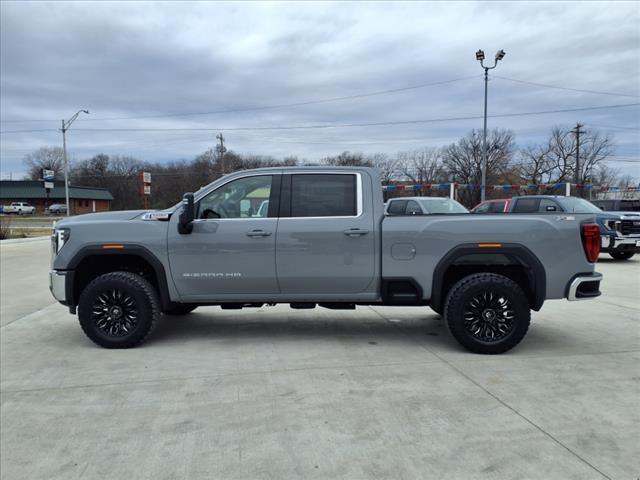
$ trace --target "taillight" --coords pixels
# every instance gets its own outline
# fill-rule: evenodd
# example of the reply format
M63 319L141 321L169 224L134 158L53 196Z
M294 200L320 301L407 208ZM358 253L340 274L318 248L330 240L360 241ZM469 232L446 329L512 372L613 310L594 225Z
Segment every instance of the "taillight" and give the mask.
M588 262L593 263L597 261L600 251L601 244L599 227L595 224L582 224L581 235L583 246Z

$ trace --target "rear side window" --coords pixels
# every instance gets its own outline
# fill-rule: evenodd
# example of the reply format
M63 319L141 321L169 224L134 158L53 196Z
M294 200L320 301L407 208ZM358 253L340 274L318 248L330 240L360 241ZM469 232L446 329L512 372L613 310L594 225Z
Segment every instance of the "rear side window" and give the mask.
M352 174L293 174L291 180L291 217L318 217L357 216L357 196L356 175Z
M541 200L537 198L533 198L529 199L527 198L517 199L514 209L513 207L513 213L537 213L539 204Z

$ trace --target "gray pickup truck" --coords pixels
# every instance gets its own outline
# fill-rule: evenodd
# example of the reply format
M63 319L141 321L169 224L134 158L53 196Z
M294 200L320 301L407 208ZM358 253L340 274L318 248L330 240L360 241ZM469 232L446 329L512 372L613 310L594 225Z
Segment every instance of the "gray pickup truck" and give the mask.
M470 351L488 354L504 353L519 343L528 330L531 310L539 310L546 299L582 300L597 297L602 276L594 271L600 247L600 233L590 214L475 216L468 213L418 216L385 216L379 173L375 169L348 167L292 167L259 169L232 173L185 197L181 204L163 211L129 211L89 214L62 220L55 226L52 238L53 258L49 284L54 297L78 316L81 327L93 342L107 348L131 348L146 339L160 315L185 315L201 305L218 305L227 310L287 302L293 308L355 309L357 305L429 306L443 316L453 336Z

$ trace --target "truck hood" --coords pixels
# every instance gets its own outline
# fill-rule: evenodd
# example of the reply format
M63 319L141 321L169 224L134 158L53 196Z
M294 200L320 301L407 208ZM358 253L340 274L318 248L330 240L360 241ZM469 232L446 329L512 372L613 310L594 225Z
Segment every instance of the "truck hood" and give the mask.
M125 221L134 219L149 211L147 210L127 210L123 211L104 212L85 214L66 218L58 222L56 225L60 226L64 226L87 222L116 221Z
M640 220L640 212L623 211L615 212L609 211L605 211L607 212L598 213L597 216L599 218L613 219L620 220L626 219L633 220Z

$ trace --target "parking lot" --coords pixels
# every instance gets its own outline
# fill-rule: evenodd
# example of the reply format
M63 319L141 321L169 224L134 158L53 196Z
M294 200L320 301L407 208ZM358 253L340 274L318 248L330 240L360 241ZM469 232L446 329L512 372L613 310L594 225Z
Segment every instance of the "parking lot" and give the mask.
M55 302L48 292L49 244L47 240L1 245L1 474L3 479L150 478L290 479L295 478L445 478L636 479L640 473L640 259L617 263L603 255L597 269L604 274L603 297L587 302L550 301L535 315L528 335L519 347L502 356L480 356L464 352L448 334L441 318L427 308L359 308L355 311L301 310L280 306L231 312L208 306L184 317L164 318L149 341L137 349L113 351L96 348L81 332L76 318Z

